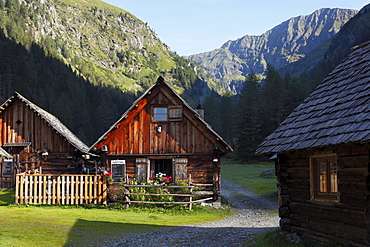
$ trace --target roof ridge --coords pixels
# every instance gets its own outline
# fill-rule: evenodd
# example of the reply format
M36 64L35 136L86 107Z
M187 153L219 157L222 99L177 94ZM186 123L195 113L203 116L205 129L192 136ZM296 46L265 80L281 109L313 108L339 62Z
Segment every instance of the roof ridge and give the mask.
M351 48L351 52L355 51L359 49L368 45L369 43L370 45L370 41L366 41L368 42L361 43L357 45L355 45L355 46Z

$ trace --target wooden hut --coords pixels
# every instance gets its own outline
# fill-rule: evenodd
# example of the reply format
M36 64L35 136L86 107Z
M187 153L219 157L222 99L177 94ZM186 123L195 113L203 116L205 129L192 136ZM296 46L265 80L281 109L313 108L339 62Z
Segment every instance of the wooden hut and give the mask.
M302 104L298 106L276 130L266 138L257 150L257 154L272 155L276 158L276 171L278 180L280 227L285 231L291 231L320 242L340 241L344 246L369 246L370 242L370 148L370 42L356 48L316 89Z
M130 184L135 179L140 183L145 183L150 177L154 177L160 172L172 177L175 183L181 180L187 180L190 175L193 183L214 183L216 192L215 201L219 194L220 172L220 157L233 150L201 117L202 112L192 109L160 76L156 83L134 102L132 106L128 109L116 123L93 144L90 151L100 155L102 164L110 169L116 182L123 181Z
M88 151L88 147L54 116L39 107L16 92L4 103L0 107L0 146L4 152L0 152L0 154L3 158L1 164L1 182L0 187L7 188L14 185L14 177L16 173L27 172L39 172L42 167L42 174L65 174L78 172L82 166L77 159Z

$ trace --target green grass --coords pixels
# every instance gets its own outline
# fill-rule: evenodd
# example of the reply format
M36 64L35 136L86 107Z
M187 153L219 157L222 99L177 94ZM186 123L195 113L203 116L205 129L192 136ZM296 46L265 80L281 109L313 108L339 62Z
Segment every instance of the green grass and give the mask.
M191 211L184 207L171 207L167 208L159 207L152 208L142 207L132 207L126 211L121 205L99 206L40 206L14 205L13 191L0 190L0 246L103 246L106 241L114 241L122 234L161 228L169 226L175 226L217 220L230 214L230 210L214 209L196 207ZM229 160L223 160L221 169L222 177L229 179L235 183L247 186L255 193L270 198L276 197L276 176L260 177L261 172L274 167L273 163L239 164ZM265 240L257 240L262 243Z
M0 190L0 246L102 246L106 240L113 241L119 238L119 235L126 233L162 228L168 226L174 226L202 222L211 221L222 218L231 213L229 210L211 209L200 207L196 207L191 211L184 207L174 207L166 209L160 207L156 208L131 208L127 210L120 205L113 205L105 207L101 206L97 207L93 206L78 207L74 206L38 206L16 205L11 204L13 200L13 191L8 191Z
M280 234L281 230L280 229L268 232L257 235L252 239L244 243L243 246L254 247L272 247L270 246L279 247L299 247L310 246L303 242L299 243L291 243L288 241L286 236Z
M236 184L246 186L251 189L251 191L257 194L262 196L273 200L277 200L277 189L276 185L277 181L275 175L261 176L261 173L265 170L274 168L274 162L263 162L251 164L241 163L237 163L231 160L222 160L221 169L221 177L229 180Z
M342 240L335 240L327 242L315 242L310 239L306 238L307 239L302 239L297 243L291 242L291 238L287 237L286 233L282 234L281 229L276 230L256 235L251 239L243 243L242 246L255 247L312 247L335 247L352 246L351 244Z

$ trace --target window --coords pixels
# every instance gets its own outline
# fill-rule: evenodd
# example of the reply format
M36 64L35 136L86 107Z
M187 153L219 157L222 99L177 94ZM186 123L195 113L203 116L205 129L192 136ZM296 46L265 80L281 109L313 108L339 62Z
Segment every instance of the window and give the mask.
M153 110L153 121L166 121L168 120L167 111L167 107L154 107Z
M311 191L313 199L319 199L338 200L338 189L337 168L336 155L331 155L329 156L322 156L312 157L311 162Z
M157 173L158 174L161 173L166 175L167 176L172 176L172 160L170 159L153 159L152 161L151 159L150 175L151 177L155 177Z

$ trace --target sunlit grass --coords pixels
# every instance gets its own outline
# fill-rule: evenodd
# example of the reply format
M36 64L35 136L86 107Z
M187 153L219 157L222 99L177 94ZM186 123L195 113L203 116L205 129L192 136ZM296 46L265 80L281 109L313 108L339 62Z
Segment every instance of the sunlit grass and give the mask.
M224 217L229 214L229 210L220 210L196 207L191 211L184 207L163 208L159 207L153 208L131 208L127 210L120 206L111 205L106 207L87 206L83 207L69 206L60 207L54 206L18 206L12 204L14 200L12 191L0 190L0 246L101 246L108 241L111 243L119 239L120 235L132 232L163 228L167 226L176 226L216 220ZM237 164L228 160L222 160L222 178L227 178L237 184L248 186L254 193L271 198L276 192L276 177L272 175L264 177L260 176L261 172L274 167L273 163Z
M45 206L9 205L13 200L11 191L0 190L0 246L66 246L70 245L77 246L101 246L105 242L118 240L119 236L126 233L162 228L168 226L176 226L201 222L211 221L222 218L229 214L229 210L208 209L203 207L196 207L191 211L184 207L176 207L165 209L160 207L156 208L130 208L128 211L119 205L115 206L100 207L88 206L84 207L68 206Z

